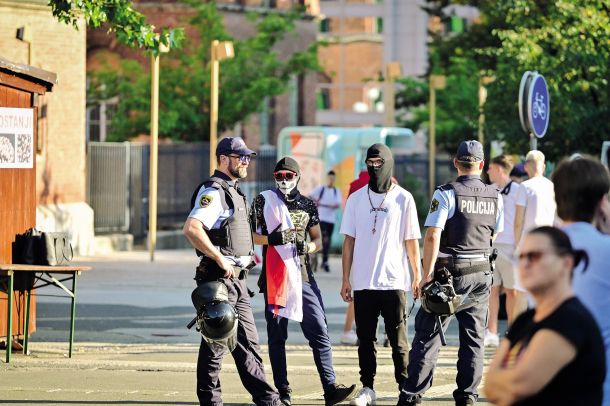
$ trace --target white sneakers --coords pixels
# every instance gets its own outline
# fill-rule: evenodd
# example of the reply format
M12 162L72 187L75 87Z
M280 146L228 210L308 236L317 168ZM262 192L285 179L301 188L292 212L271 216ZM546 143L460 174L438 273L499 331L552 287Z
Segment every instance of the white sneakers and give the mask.
M344 331L341 336L340 340L341 344L348 345L356 345L358 340L356 333L352 330L348 331Z
M350 401L350 405L361 406L371 406L376 404L376 396L375 391L367 387L363 387L354 398Z
M485 331L484 342L484 346L487 347L497 347L499 344L499 338L497 334L493 333L492 333L488 330Z

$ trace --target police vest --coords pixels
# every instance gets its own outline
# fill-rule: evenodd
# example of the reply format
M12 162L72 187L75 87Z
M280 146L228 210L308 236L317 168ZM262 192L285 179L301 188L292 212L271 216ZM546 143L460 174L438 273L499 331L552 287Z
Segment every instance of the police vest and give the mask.
M455 208L454 215L446 221L445 227L441 234L440 252L454 256L466 254L471 255L484 255L489 253L496 224L498 205L498 192L494 187L484 184L478 176L459 176L456 181L439 187L440 191L453 190L455 194Z
M228 218L223 221L218 229L205 230L213 245L217 246L222 254L226 256L248 256L253 255L253 241L250 226L249 211L245 196L240 189L218 177L212 176L196 188L191 200L191 207L194 207L197 196L199 191L202 186L216 188L219 192L222 206L224 210L233 210L233 214ZM196 249L197 256L205 255Z

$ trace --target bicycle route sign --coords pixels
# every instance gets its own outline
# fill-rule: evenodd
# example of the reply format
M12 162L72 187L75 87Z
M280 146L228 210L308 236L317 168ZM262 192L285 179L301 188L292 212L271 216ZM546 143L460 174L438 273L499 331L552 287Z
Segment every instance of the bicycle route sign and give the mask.
M544 137L548 128L550 112L550 103L548 89L544 77L535 71L526 71L521 80L519 92L519 112L522 128L526 133L534 135L539 138Z

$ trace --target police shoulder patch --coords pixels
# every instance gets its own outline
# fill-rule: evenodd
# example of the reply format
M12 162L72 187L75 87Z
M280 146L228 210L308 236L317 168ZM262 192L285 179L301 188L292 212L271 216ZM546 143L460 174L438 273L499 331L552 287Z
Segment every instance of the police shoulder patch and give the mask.
M204 208L208 207L211 203L213 199L213 196L207 195L202 195L199 202L201 208Z
M438 210L439 202L436 198L434 198L431 203L430 208L430 213L432 213Z

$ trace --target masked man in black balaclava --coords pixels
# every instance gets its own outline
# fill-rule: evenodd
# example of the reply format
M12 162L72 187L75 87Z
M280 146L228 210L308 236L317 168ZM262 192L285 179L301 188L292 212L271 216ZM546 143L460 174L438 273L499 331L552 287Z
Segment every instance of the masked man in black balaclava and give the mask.
M351 403L357 405L375 404L374 378L376 374L376 351L375 346L379 314L383 317L387 336L391 347L396 383L400 384L407 375L408 342L406 332L406 291L412 289L417 296L421 277L419 244L420 232L415 204L411 193L396 184L392 184L393 158L390 150L385 144L374 144L368 149L365 162L370 179L368 185L352 193L347 200L340 231L345 237L343 245L343 278L341 294L344 301L354 303L356 331L359 342L358 353L362 388ZM408 260L414 272L411 280L408 268Z
M321 246L321 232L316 204L312 200L300 194L297 187L300 179L300 169L298 163L290 157L284 157L277 164L274 171L274 177L277 187L273 190L264 191L255 198L251 211L254 243L263 246L263 270L259 284L261 291L265 294L266 308L265 314L267 325L269 352L273 373L274 383L280 394L280 398L284 405L291 405L291 389L288 381L287 372L285 344L287 337L288 317L301 321L301 328L312 349L315 363L324 391L325 405L333 405L351 397L356 388L355 384L348 387L336 384L335 373L333 368L331 346L321 294L312 273L308 254L318 251ZM302 307L298 313L302 313L302 318L291 315L284 316L273 308L273 285L277 280L277 274L283 270L269 268L268 263L278 263L266 259L274 251L291 244L296 248L294 254L300 267L302 282ZM288 210L290 229L282 222L276 227L269 213L285 213L284 209ZM281 263L277 267L284 267Z
M390 190L392 184L391 180L394 167L394 160L390 149L385 144L373 144L367 151L366 162L373 162L374 165L367 165L367 170L370 178L369 181L369 188L376 193L385 193Z

